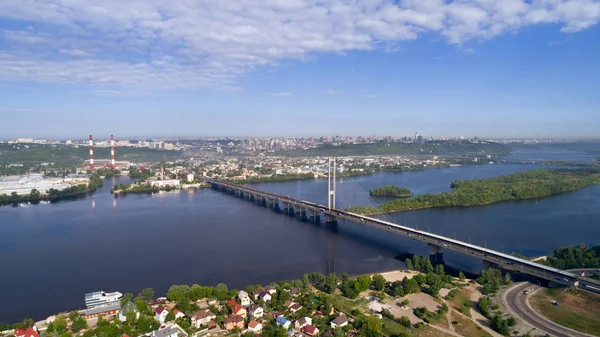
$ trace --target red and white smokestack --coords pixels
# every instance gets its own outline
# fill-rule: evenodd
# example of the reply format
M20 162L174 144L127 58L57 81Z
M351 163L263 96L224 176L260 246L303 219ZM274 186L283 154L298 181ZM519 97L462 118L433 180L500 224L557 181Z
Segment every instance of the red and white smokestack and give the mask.
M111 135L111 139L110 143L111 149L111 169L114 170L115 168L115 148L114 135Z
M93 150L93 142L92 135L89 136L89 140L90 158L90 170L93 171L94 171L94 167Z

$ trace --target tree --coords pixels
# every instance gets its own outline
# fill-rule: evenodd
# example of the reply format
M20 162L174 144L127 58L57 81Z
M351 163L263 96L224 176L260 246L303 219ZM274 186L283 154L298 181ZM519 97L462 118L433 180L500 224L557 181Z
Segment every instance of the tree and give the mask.
M385 288L386 280L381 274L376 274L373 276L373 280L374 288L378 291L380 291L384 289Z
M131 311L127 313L126 318L127 323L131 326L133 326L137 321L137 314L135 311Z
M67 330L67 322L65 317L61 315L57 315L54 321L54 331L56 331L59 335L65 333Z
M134 303L139 311L142 313L150 314L150 309L145 300L140 297L136 297L134 300Z
M363 320L361 325L361 329L366 336L371 337L380 337L382 334L382 323L377 317L373 316L366 316Z
M121 306L122 306L126 303L132 300L133 298L133 294L131 293L125 293L120 301Z
M437 264L435 267L435 273L439 275L443 275L445 274L444 269L444 265L442 264Z
M73 320L72 321L71 327L71 331L76 332L77 332L88 327L86 319L80 316L79 316Z
M372 281L370 276L368 275L362 275L357 278L357 280L360 291L358 292L361 292L369 289L370 286Z
M396 297L401 297L405 295L404 287L403 286L402 282L398 281L394 281L391 286L391 294Z
M219 283L215 288L213 293L216 298L220 300L225 300L229 298L229 291L227 285L222 283Z
M464 273L461 270L458 275L459 280L464 282L466 278Z
M172 311L168 312L168 313L165 318L165 321L170 322L174 321L175 319L175 315L173 311Z
M399 320L399 323L404 326L408 328L410 328L412 324L411 323L410 319L406 316L401 316Z
M335 273L330 273L326 278L324 289L327 293L331 294L336 290L337 286L337 277Z
M404 262L405 262L406 269L409 270L413 270L414 268L413 264L411 260L412 259L406 258Z
M149 301L153 299L154 297L154 289L150 287L146 288L144 288L141 293L144 300L145 301Z
M304 287L308 287L311 283L309 274L304 274L302 280Z
M171 300L177 302L181 301L186 295L189 290L189 286L185 285L172 285L169 289L167 293L167 297Z
M316 272L312 274L312 278L313 282L318 283L320 283L324 282L326 278L323 274L319 272Z
M504 285L508 285L512 283L512 280L510 274L507 272L504 277Z
M298 279L294 281L294 287L299 288L303 287L303 281L299 279Z
M343 284L347 284L349 281L349 274L347 272L343 272L341 275L341 283Z
M424 272L429 273L433 272L434 268L430 260L426 258L424 258L424 262L423 269Z

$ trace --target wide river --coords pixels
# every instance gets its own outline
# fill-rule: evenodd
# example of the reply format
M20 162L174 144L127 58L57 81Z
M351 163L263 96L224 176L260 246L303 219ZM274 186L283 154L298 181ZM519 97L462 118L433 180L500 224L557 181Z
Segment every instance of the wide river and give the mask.
M214 190L180 191L153 195L129 195L116 198L108 192L112 185L127 182L129 178L112 178L92 196L79 200L22 207L0 207L0 321L11 322L31 317L37 320L59 311L83 308L85 292L101 290L137 293L144 287L154 287L158 295L164 295L171 284L194 284L212 285L223 282L234 288L252 284L300 278L304 273L318 271L357 274L403 268L403 263L394 257L407 253L428 254L425 244L353 223L340 222L336 231L326 229L324 225L303 223ZM556 247L579 244L600 244L600 186L592 186L573 193L531 201L507 202L483 207L434 209L389 215L394 221L507 252L519 252L532 256L550 253ZM463 167L399 173L378 173L374 175L341 179L338 183L338 201L341 206L357 203L384 202L367 197L370 188L392 184L409 188L416 194L451 190L449 184L454 180L484 178L539 168L531 165L504 164ZM317 180L257 184L258 188L320 203L326 202L327 180ZM444 257L449 266L477 273L484 265L479 261L448 252Z

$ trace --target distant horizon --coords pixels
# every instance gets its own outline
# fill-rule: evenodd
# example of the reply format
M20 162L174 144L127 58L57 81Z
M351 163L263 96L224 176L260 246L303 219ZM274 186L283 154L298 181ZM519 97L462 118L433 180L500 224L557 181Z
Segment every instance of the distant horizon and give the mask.
M391 137L395 139L407 138L411 138L415 135L406 135L402 136L369 134L370 135L299 135L279 136L267 135L257 136L227 135L205 136L176 136L172 135L168 136L125 136L121 137L114 135L116 140L182 140L205 139L211 138L228 139L292 138L309 138L332 137L350 137L354 138L359 137L363 137L368 138L373 136L378 138ZM430 137L437 141L442 137L447 140L452 140L462 137L466 140L477 137L480 141L495 140L544 141L600 141L600 136L592 137L581 136L565 137L560 136L558 137L489 137L474 135L446 136L430 135L418 134L429 140ZM53 141L87 141L89 135L80 138L59 136L51 138L39 136L22 135L17 137L0 139L2 142L14 141L18 139L27 139ZM94 142L110 141L110 134L106 137L99 137L92 135Z

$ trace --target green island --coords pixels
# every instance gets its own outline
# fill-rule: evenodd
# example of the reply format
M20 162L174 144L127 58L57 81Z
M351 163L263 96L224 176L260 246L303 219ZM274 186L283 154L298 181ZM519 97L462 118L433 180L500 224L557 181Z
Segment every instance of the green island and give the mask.
M379 214L431 208L454 207L459 206L464 207L486 205L503 201L532 199L570 192L595 184L600 183L600 168L583 168L579 169L541 169L481 180L454 181L451 185L452 189L451 193L428 194L420 195L415 197L390 201L376 207L360 205L349 207L348 211L360 214Z
M74 197L94 191L103 185L103 180L98 173L90 176L88 184L80 184L68 187L62 190L59 190L51 188L46 193L42 193L36 189L32 189L29 194L20 195L14 192L9 195L5 194L0 195L0 206L14 204L24 202L38 203L41 201L57 201Z
M314 179L314 173L305 173L303 174L274 174L270 176L262 177L253 177L245 179L236 180L230 179L225 179L228 181L235 184L257 183L270 182L282 182L286 181L299 180Z
M411 191L407 188L404 188L396 186L388 185L390 186L384 186L376 188L370 190L370 195L373 196L377 196L398 197L410 197L413 195Z
M510 151L510 147L499 143L472 143L468 141L456 142L430 141L423 144L390 142L381 142L365 144L346 144L336 145L328 144L317 148L280 151L276 151L271 155L279 156L283 155L292 157L337 156L359 156L382 155L434 155L457 156L483 154L497 156L509 155Z

